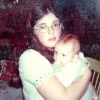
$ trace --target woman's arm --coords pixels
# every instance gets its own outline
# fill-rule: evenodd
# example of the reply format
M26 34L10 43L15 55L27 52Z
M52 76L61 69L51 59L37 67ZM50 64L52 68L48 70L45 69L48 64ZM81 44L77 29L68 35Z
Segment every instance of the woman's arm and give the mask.
M75 82L71 85L66 88L63 86L57 78L57 77L54 76L50 78L43 83L38 87L38 92L47 100L78 100L83 96L87 89L88 85L90 81L91 73L92 72L88 69L85 73L81 78L81 79L76 82ZM70 79L70 76L69 77Z

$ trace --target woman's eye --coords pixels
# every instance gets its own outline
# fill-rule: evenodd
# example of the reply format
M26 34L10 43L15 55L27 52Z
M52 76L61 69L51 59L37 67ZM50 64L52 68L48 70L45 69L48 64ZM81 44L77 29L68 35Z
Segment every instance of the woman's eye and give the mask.
M40 27L39 25L39 29L45 29L47 27L45 25L41 25Z
M59 23L55 23L54 26L55 27L59 27Z

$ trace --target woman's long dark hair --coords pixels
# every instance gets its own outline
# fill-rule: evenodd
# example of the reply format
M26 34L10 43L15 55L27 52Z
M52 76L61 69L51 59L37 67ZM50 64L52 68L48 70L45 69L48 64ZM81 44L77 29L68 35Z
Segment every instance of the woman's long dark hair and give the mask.
M38 1L36 1L38 2L34 4L34 8L32 9L30 14L31 14L30 20L31 20L32 29L31 34L29 38L30 44L30 48L34 49L38 51L44 56L52 63L53 61L53 56L54 52L48 49L41 44L37 38L33 31L33 28L37 21L37 20L41 19L44 15L48 14L49 12L50 11L54 13L55 13L54 9L52 9L51 4L48 0L48 3L44 1L42 3Z

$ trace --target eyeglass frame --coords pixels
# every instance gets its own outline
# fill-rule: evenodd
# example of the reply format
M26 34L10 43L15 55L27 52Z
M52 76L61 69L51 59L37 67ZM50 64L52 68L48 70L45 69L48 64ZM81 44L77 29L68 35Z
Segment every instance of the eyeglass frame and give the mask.
M55 22L57 21L53 22L55 23L51 23L53 24L49 27L45 24L47 23L43 23L39 25L38 26L37 24L38 28L34 28L34 30L37 30L41 32L41 33L46 32L50 29L48 28L51 28L55 31L56 30L58 30L62 28L62 25L59 21L58 25L59 23L59 28L58 29L54 29L54 24L57 24ZM44 31L40 31L43 30L39 28L43 25L45 25L45 27Z

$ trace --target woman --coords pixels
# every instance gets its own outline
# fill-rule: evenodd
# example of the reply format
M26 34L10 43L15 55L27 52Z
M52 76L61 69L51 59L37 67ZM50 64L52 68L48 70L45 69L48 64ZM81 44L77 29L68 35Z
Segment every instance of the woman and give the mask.
M86 90L90 79L91 73L88 69L80 80L74 83L70 86L66 88L63 86L54 74L51 64L53 61L53 49L55 46L55 45L61 36L62 35L62 25L59 19L55 14L53 8L45 2L45 4L43 0L43 2L39 2L35 3L33 7L34 10L32 11L30 19L31 19L31 23L33 31L30 36L31 42L31 49L27 50L23 53L19 59L19 71L23 86L23 91L25 98L25 100L78 100L82 97Z

